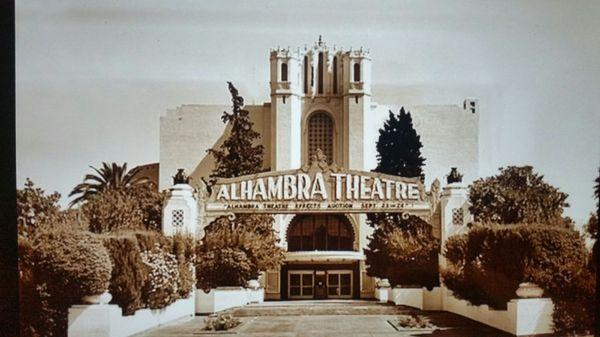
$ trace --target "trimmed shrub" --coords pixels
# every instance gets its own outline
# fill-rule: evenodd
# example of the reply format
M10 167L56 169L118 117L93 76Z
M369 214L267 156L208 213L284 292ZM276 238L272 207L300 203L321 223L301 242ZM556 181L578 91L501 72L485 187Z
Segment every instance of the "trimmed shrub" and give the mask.
M487 304L496 309L505 309L507 301L516 297L515 293L520 282L534 282L545 290L545 296L551 297L557 305L555 320L555 330L564 332L576 326L583 331L589 327L592 321L584 322L592 307L587 307L583 300L592 298L593 291L595 284L587 268L587 253L583 239L576 231L551 226L526 224L527 225L509 225L475 226L466 234L450 237L447 241L444 254L449 263L449 267L441 272L445 284L456 296L467 300L476 305ZM573 301L578 301L581 306L567 309L566 305Z
M365 251L368 275L376 277L389 279L392 285L414 286L432 288L439 285L439 267L438 256L440 241L433 235L432 226L416 216L411 216L407 219L402 219L397 216L373 216L371 220L376 220L375 225L376 227Z
M233 328L239 325L241 321L230 314L214 314L209 316L204 319L204 330L213 331L225 331Z
M199 251L197 258L196 270L197 276L197 288L203 289L207 293L213 288L221 286L244 286L246 282L252 278L254 269L250 260L244 251L238 248L225 247L219 250Z
M134 235L130 234L131 235L109 236L104 239L104 244L108 250L113 264L113 269L109 289L112 296L112 303L119 305L122 309L124 315L131 315L137 310L143 308L145 304L142 297L143 293L143 288L148 278L148 267L143 263L137 241Z
M54 296L61 296L75 303L80 300L83 296L100 294L107 290L111 276L112 266L109 254L103 245L101 239L87 232L59 229L54 231L49 231L39 234L34 240L34 258L39 279L47 280L50 293Z
M193 237L188 235L177 234L172 237L172 253L176 256L179 270L178 287L178 293L181 298L186 298L190 296L193 290L195 290L196 280L194 267L196 258L195 245L195 241Z
M269 215L241 215L233 220L226 217L219 217L205 228L205 236L197 246L197 258L196 273L198 287L207 291L211 288L222 286L244 286L247 281L258 277L261 271L277 268L283 260L283 249L277 245L278 240L272 226L273 218Z

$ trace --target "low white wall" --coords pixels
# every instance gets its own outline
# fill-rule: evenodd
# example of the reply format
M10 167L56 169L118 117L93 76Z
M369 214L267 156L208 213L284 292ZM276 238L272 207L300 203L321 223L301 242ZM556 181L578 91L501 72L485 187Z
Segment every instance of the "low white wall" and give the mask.
M162 309L141 309L129 316L123 316L121 308L117 305L100 304L86 305L75 305L69 308L68 323L68 337L126 337L173 321L181 318L194 316L194 295L186 299L180 299L168 306Z
M486 305L475 306L465 300L458 299L453 296L451 291L445 290L443 299L444 310L464 316L518 336L525 335L552 333L553 331L552 315L554 308L553 302L548 298L514 299L507 303L507 310L497 310L491 309Z
M451 312L471 319L518 336L553 333L552 315L554 308L553 302L548 298L514 299L507 303L507 310L498 310L490 309L488 305L482 305L476 306L465 300L459 299L453 296L452 292L444 287L435 287L431 291L424 288L393 288L391 300L397 305L405 305L424 310L441 310Z
M200 289L196 290L195 312L199 314L206 314L213 313L228 309L230 308L243 306L249 303L249 297L247 289L240 287L220 287L213 289L208 293L206 293Z
M422 288L423 292L423 310L429 310L436 311L443 310L443 304L442 297L443 287L435 287L431 290L427 290L426 288Z
M403 305L417 308L423 310L423 306L424 302L423 297L423 288L393 288L391 292L392 294L390 299L394 304L399 305Z

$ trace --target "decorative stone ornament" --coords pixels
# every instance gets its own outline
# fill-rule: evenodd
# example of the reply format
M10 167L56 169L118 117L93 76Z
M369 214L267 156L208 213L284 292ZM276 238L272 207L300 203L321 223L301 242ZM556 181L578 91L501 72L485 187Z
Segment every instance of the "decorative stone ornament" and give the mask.
M519 284L519 288L516 291L516 295L520 298L541 298L543 294L544 290L537 285L538 284L528 282L524 282Z
M189 184L189 182L190 178L186 175L183 168L179 168L178 171L174 177L173 175L173 183L174 185L181 184Z
M105 292L101 294L84 296L81 301L85 304L107 304L111 302L112 296L108 291L105 291Z
M246 288L254 290L256 290L260 288L260 284L258 280L254 279L252 279L246 282Z
M384 278L384 279L379 280L377 284L378 288L390 288L391 286L391 285L388 279Z
M456 183L460 183L462 182L463 174L460 173L457 169L457 167L452 167L451 170L450 174L447 177L447 183L450 184Z

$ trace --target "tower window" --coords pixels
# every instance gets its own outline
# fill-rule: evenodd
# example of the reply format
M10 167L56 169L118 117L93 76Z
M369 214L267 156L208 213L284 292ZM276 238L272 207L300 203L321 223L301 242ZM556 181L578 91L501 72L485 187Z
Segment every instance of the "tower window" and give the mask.
M333 93L336 94L337 94L337 57L334 57L333 60Z
M308 78L307 74L308 70L308 61L307 56L305 56L303 62L304 81L304 86L303 90L304 94L308 93Z
M360 82L361 78L361 73L360 75L361 68L360 70L360 65L359 63L355 63L353 67L354 73L354 82Z
M318 93L321 94L323 93L323 78L324 80L323 71L323 54L324 53L320 52L318 58L318 84L317 82L318 89Z
M309 158L316 153L317 149L321 149L326 156L329 164L333 163L334 126L333 121L327 113L323 112L316 112L308 119L308 154Z
M287 63L282 63L281 66L281 81L283 82L287 82L288 80L288 67Z

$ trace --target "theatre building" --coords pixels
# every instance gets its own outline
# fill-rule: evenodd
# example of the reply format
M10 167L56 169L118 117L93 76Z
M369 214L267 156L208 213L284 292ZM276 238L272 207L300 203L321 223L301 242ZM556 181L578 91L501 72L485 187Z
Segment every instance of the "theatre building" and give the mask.
M366 274L364 251L372 230L366 223L366 214L370 212L399 212L418 215L428 220L437 235L443 235L444 214L440 214L439 192L451 167L457 167L464 175L463 182L468 183L477 177L478 171L479 106L477 100L457 98L457 105L434 105L404 106L411 114L414 126L421 138L423 156L426 160L424 182L417 178L389 176L370 172L376 165L376 144L378 133L390 111L398 113L400 106L395 104L385 105L376 103L371 81L372 61L370 51L362 48L342 50L328 47L321 39L310 48L271 50L269 59L270 79L270 101L260 105L246 105L264 148L263 174L221 180L208 191L200 177L208 177L214 165L213 158L205 150L218 147L230 132L220 119L223 110L231 110L230 104L217 105L183 105L168 111L160 120L160 163L159 184L161 189L172 188L172 175L181 167L190 174L192 186L196 189L197 210L188 215L184 204L165 207L167 226L180 226L182 217L192 216L198 237L202 235L202 228L218 216L236 213L252 212L273 214L281 245L286 251L285 262L280 270L267 271L260 280L265 289L267 299L373 298L374 280ZM462 205L450 210L454 225L462 225ZM233 81L244 97L242 79ZM248 68L262 65L248 64Z

